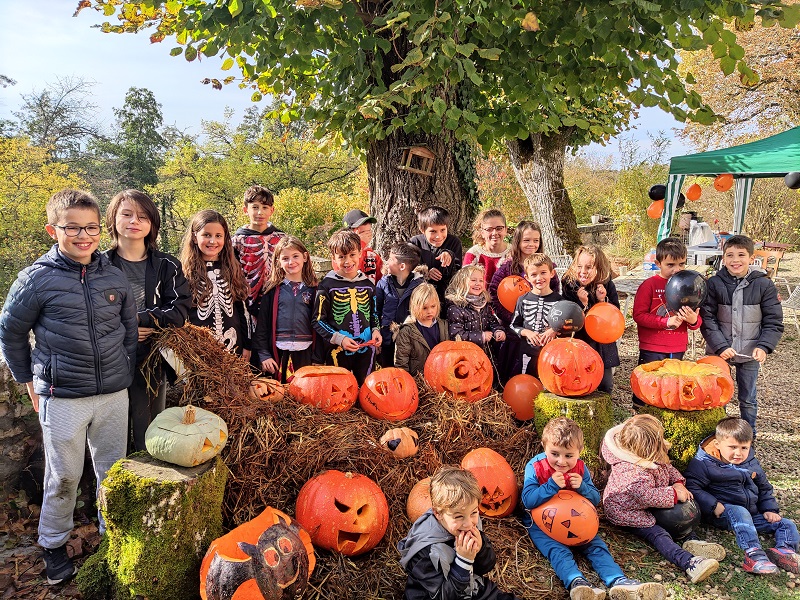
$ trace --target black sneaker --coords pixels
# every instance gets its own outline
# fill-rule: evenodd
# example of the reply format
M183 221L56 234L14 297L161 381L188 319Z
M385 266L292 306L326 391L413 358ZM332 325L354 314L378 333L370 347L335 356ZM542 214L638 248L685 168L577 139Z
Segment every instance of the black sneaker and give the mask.
M77 569L67 554L66 544L58 548L52 549L44 548L44 559L46 567L46 575L48 584L53 585L58 584L70 579L77 573Z

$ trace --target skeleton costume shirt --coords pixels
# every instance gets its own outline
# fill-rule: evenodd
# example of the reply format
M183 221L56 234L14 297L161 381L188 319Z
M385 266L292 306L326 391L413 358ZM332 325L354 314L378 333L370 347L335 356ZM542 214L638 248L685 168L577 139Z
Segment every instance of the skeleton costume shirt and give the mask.
M249 348L249 334L243 301L233 301L230 283L223 278L220 269L220 261L208 261L206 264L207 274L212 286L211 293L198 305L192 307L189 317L190 322L195 325L208 328L212 331L216 339L229 351L241 354L243 349Z
M265 290L269 278L275 247L286 234L270 223L264 231L259 232L246 227L240 227L231 238L235 254L243 269L248 285L247 309L251 323L251 331L255 331L255 323L258 317L260 302Z

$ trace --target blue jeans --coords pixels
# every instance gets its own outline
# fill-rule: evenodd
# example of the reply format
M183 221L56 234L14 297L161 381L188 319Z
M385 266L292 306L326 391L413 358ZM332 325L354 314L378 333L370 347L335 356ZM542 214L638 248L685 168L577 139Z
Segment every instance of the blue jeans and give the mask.
M738 545L744 550L752 548L761 548L758 537L758 533L767 533L774 534L776 547L788 547L798 551L798 531L796 525L790 519L784 518L775 523L768 522L762 514L751 515L747 509L741 506L730 504L724 504L725 509L720 517L714 517L712 523L718 527L733 531Z
M693 555L684 549L674 541L670 533L657 524L650 527L642 528L632 527L628 528L631 532L640 537L653 546L667 559L672 563L684 571L689 568Z
M738 394L739 409L741 417L751 425L755 435L756 427L757 405L757 396L756 383L760 367L760 362L753 360L741 363L734 363Z

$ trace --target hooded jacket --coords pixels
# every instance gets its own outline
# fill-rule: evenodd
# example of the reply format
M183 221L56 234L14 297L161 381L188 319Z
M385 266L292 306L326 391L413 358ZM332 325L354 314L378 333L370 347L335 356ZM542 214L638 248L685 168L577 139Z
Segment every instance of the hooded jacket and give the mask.
M685 479L675 467L670 464L659 464L640 457L633 453L618 446L616 437L624 425L620 424L607 431L601 445L601 455L612 467L603 495L603 505L606 517L616 525L641 528L651 527L657 523L649 508L671 508L677 503L677 495L672 485L676 483L685 483Z
M431 349L416 325L413 316L409 316L401 327L395 341L395 366L409 372L412 376L423 372L425 363L430 353ZM439 331L440 342L449 340L447 320L437 319Z
M388 275L380 279L376 285L376 293L377 311L380 316L381 334L384 346L393 346L392 335L392 324L401 325L410 314L410 298L413 290L425 281L423 275L413 270L401 296L395 287L396 279L393 275Z
M779 506L773 494L773 488L758 461L752 446L746 460L738 465L726 463L722 460L718 451L713 444L716 436L712 435L703 441L697 451L696 455L690 462L685 472L687 488L691 491L704 517L711 518L717 503L730 504L744 507L753 515L769 512L779 513Z
M463 341L471 341L486 351L488 345L483 340L483 331L489 331L493 334L505 330L495 314L490 302L486 302L479 310L470 305L460 305L452 301L447 304L447 319L450 338L455 340L458 335Z
M21 383L33 381L35 392L40 395L73 398L112 393L128 388L133 381L138 334L134 296L125 274L98 252L93 253L90 264L83 265L63 255L55 244L49 251L20 273L9 291L0 319L0 348L15 380ZM31 350L29 334L33 329L36 346Z

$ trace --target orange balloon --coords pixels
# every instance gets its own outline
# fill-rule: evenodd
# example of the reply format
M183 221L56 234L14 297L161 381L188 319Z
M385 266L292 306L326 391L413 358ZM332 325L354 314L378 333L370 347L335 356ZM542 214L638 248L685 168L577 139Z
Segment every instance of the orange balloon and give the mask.
M727 191L733 186L734 179L732 174L720 174L715 178L714 183L714 188L718 191L722 192Z
M685 194L687 199L691 201L697 201L701 196L702 192L702 188L697 184L692 184L687 190Z
M530 511L532 519L543 532L554 540L569 546L575 546L589 542L597 535L599 527L599 519L595 508L590 501L577 493L569 490L562 489L548 500Z
M608 302L599 302L592 307L587 313L585 317L584 327L588 335L594 340L599 343L604 344L612 343L618 340L624 334L625 326L625 318L620 309Z
M513 411L516 418L523 421L534 419L534 403L535 399L544 389L541 381L532 375L524 374L520 374L513 377L506 383L503 394L503 401L510 406Z
M498 299L503 307L510 312L514 312L518 298L531 290L531 286L529 282L522 277L516 275L512 275L505 278L501 281L498 287L497 292Z
M650 218L655 219L660 218L663 212L664 208L664 200L656 200L651 203L647 209L647 214Z

